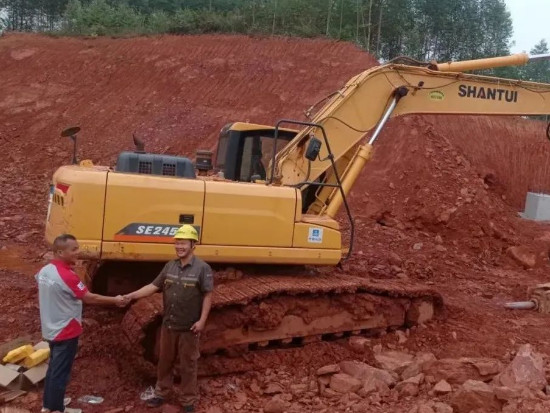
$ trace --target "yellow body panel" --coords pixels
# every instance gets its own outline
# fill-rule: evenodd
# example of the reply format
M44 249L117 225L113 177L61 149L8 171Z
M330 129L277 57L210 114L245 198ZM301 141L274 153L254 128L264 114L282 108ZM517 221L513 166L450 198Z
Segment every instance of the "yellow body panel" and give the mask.
M100 169L85 168L71 165L60 167L53 176L54 190L46 227L46 238L48 242L52 243L56 236L62 233L78 234L79 241L90 240L89 248L92 254L102 238L103 218L103 207L105 196L105 186L108 172ZM84 241L82 245L88 245Z
M193 216L192 224L199 229L200 243L195 252L208 262L336 265L341 260L341 244L338 223L330 218L307 215L301 216L301 192L292 187L276 187L257 184L120 173L89 168L71 166L60 168L54 179L54 186L61 182L68 187L63 203L52 201L47 229L50 243L59 233L71 233L79 239L82 259L154 261L166 261L174 258L173 233L180 225L180 215ZM322 236L311 236L316 229L321 229ZM56 188L54 196L61 192Z
M226 245L288 247L292 246L296 207L298 192L295 188L285 187L269 187L265 185L246 183L235 183L208 181L206 185L206 193L204 207L204 220L202 232L201 244L210 245Z
M173 242L172 237L180 225L180 215L192 216L194 225L201 225L204 200L204 188L205 184L203 180L158 176L120 173L111 172L108 177L103 238L104 241L139 242Z
M341 235L339 230L319 225L308 223L297 223L295 227L293 246L296 248L309 248L332 249L337 250L341 253Z

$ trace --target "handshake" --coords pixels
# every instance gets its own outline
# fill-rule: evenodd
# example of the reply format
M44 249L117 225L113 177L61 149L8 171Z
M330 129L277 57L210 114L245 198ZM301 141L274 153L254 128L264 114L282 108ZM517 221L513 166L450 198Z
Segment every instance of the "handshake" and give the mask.
M114 297L115 301L114 304L119 307L126 307L132 300L130 294L126 294L128 295L116 295L118 296Z

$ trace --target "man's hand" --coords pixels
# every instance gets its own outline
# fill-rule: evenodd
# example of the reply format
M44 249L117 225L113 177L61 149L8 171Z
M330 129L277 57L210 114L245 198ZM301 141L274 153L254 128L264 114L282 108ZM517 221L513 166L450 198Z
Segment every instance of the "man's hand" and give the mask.
M126 307L130 301L127 297L128 296L123 296L119 295L115 297L117 307Z
M192 328L191 326L191 331L195 333L195 334L199 334L204 329L205 325L205 321L202 321L200 320L193 324Z

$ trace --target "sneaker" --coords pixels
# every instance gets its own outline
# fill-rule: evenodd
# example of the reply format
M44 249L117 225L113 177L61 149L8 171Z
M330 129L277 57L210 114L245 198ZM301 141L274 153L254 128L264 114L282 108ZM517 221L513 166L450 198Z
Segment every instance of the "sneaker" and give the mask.
M160 397L155 396L155 397L149 399L146 403L148 407L159 407L164 403L164 399Z
M192 405L186 405L188 406L183 406L183 410L182 411L186 413L195 412L194 406Z

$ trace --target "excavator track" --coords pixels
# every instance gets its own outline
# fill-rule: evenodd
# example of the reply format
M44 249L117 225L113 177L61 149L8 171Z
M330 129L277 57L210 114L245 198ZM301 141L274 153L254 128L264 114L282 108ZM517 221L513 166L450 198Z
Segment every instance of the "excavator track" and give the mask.
M330 335L338 337L343 335L383 331L416 325L444 315L443 298L436 291L398 282L385 281L380 282L343 274L310 275L254 275L217 284L214 291L212 308L205 331L201 335L201 353L206 355L262 349L321 340ZM133 349L150 361L156 361L156 344L162 317L162 294L155 295L138 301L130 307L122 322L122 327Z

